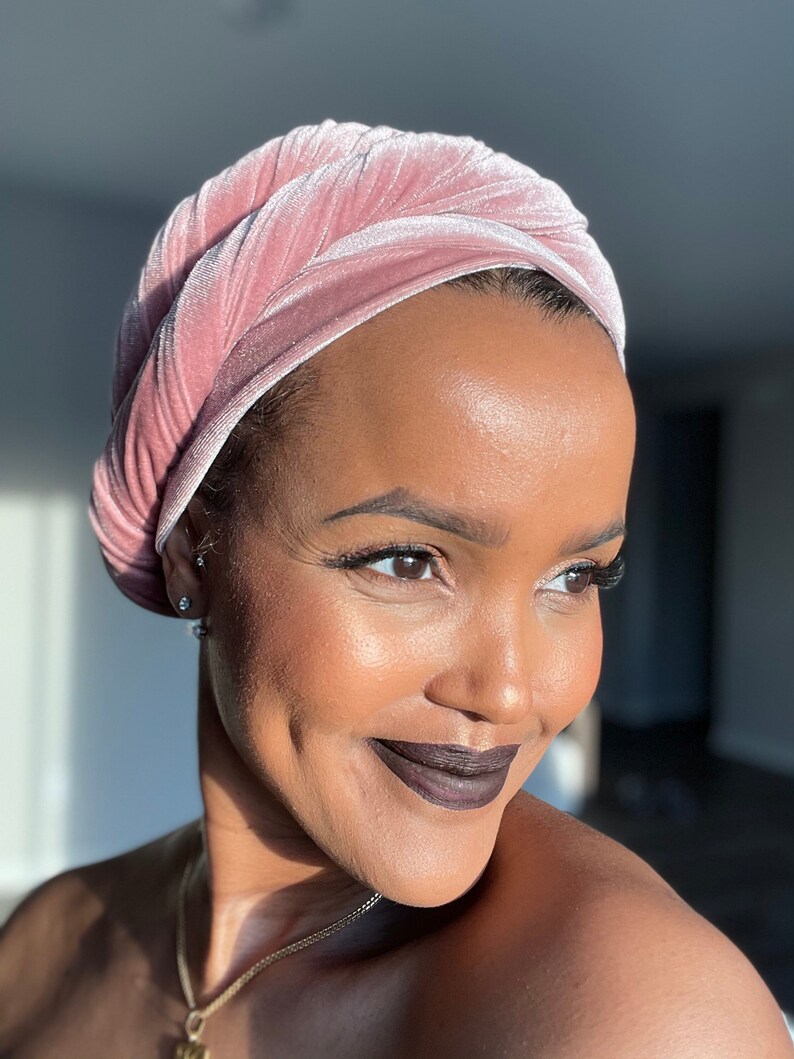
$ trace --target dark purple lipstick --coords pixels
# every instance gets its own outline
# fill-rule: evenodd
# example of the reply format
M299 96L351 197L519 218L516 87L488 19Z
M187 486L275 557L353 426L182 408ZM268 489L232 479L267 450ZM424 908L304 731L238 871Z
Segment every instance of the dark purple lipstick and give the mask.
M370 739L369 745L382 762L408 787L427 801L451 810L463 810L483 807L493 801L502 790L512 763L520 747L516 744L495 747L485 751L476 751L461 745L420 743L381 739Z

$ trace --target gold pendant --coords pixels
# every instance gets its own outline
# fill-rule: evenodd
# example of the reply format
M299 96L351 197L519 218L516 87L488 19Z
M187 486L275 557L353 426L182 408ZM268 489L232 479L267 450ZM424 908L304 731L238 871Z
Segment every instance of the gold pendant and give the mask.
M211 1059L209 1049L196 1040L177 1043L174 1055L174 1059Z
M185 1020L185 1030L188 1040L177 1043L173 1059L211 1059L210 1050L199 1042L199 1038L206 1020L198 1009L191 1008Z

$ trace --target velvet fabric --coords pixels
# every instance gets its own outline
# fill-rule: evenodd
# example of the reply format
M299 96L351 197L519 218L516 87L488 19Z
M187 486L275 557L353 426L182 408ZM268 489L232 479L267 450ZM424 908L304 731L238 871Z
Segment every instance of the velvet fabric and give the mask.
M136 288L126 307L117 340L110 437L94 471L89 515L109 570L119 588L133 601L158 613L175 614L166 596L160 558L164 543L233 428L253 403L282 377L343 334L397 302L454 277L486 268L510 265L547 271L580 297L608 330L623 364L624 324L621 302L612 271L586 229L586 220L557 185L515 160L471 138L330 121L298 128L252 151L179 204L156 237Z

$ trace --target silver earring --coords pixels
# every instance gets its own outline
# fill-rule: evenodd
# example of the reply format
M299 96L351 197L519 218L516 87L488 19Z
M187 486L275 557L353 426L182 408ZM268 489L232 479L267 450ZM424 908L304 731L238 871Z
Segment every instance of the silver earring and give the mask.
M203 556L199 555L196 560L195 565L197 569L202 571L206 569L206 562Z
M194 636L198 639L205 637L207 634L207 626L204 618L203 617L191 623L191 629Z
M179 598L177 606L180 612L185 612L192 607L192 598L186 595Z

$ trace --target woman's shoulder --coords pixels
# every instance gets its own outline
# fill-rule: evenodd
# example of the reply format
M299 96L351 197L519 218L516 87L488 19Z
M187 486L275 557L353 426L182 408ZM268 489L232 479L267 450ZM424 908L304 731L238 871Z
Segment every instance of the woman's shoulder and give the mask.
M489 1010L499 1013L501 1054L572 1059L581 1057L692 1059L785 1059L794 1053L781 1013L755 969L730 941L694 911L642 860L605 836L522 792L507 809L488 876L484 877L481 910L488 923L477 942L487 974L474 974L481 988L489 990Z
M20 1029L50 1007L68 975L78 975L92 961L85 958L89 952L102 953L104 959L110 959L115 935L129 933L130 917L145 919L149 912L145 895L158 892L154 880L184 847L187 833L194 825L188 825L144 845L108 859L68 870L44 882L24 898L0 930L0 1054L4 1052Z

